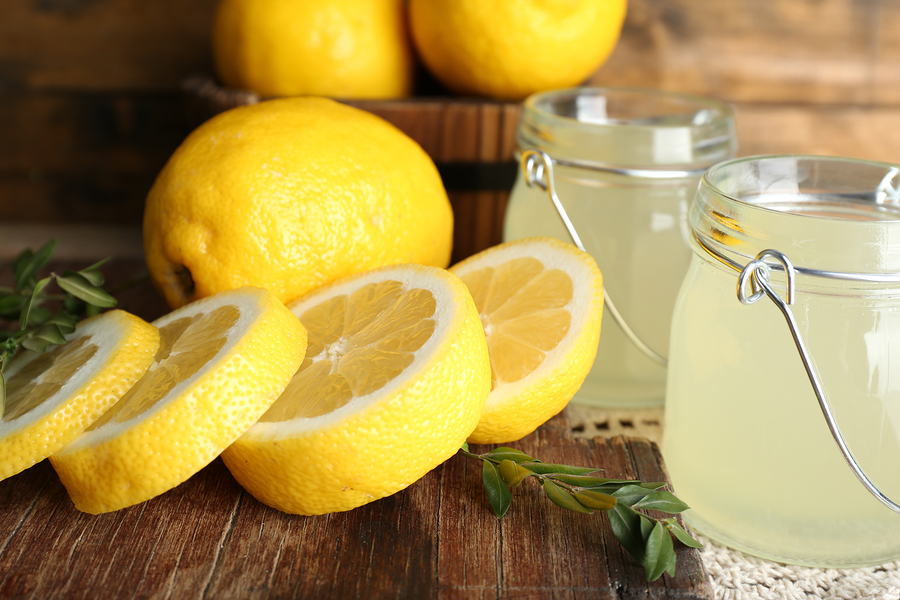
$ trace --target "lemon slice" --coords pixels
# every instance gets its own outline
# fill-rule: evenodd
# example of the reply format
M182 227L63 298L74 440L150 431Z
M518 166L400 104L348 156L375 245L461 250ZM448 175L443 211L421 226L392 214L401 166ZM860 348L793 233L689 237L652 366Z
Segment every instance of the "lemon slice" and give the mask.
M506 443L520 439L562 410L582 384L595 358L600 331L603 302L602 276L592 257L574 246L552 238L539 237L522 239L489 248L453 266L450 270L463 280L473 296L486 334L492 369L492 389L479 425L468 440L473 443L484 444Z
M303 359L307 338L305 329L284 305L264 289L247 287L211 296L181 308L153 322L161 336L160 347L148 371L121 400L75 440L49 458L78 510L95 514L112 511L145 501L174 487L205 466L261 416L283 390Z
M288 305L310 332L306 358L283 395L255 425L221 455L236 480L259 501L285 512L310 515L348 510L402 490L455 453L478 423L490 386L490 371L484 334L472 299L462 282L446 270L418 265L400 265L373 270L329 284Z
M46 458L81 433L127 392L149 367L158 348L160 336L156 328L137 317L121 310L112 310L80 322L72 333L66 336L67 342L43 353L25 352L8 366L6 409L0 422L0 480L10 477Z

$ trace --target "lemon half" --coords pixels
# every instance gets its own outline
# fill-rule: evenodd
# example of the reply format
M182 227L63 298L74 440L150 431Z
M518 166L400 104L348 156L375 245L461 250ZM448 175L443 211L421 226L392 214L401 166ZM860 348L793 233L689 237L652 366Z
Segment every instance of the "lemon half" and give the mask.
M602 275L592 257L574 246L549 237L538 237L519 240L492 247L453 266L450 270L463 280L472 294L486 334L492 369L492 389L481 420L468 441L481 444L505 443L520 439L561 411L581 386L594 361L599 338L603 304Z
M259 421L221 455L225 463L241 485L263 503L288 513L317 514L349 510L406 488L456 452L478 423L490 386L490 370L484 334L472 298L461 281L444 269L417 265L399 265L352 276L326 286L288 305L310 332L306 359L283 395Z
M153 322L160 332L161 345L149 370L111 410L63 449L49 458L78 509L90 513L108 512L145 501L178 485L213 460L222 450L253 424L278 397L303 359L307 338L305 329L280 301L264 289L247 287L214 295L181 308Z

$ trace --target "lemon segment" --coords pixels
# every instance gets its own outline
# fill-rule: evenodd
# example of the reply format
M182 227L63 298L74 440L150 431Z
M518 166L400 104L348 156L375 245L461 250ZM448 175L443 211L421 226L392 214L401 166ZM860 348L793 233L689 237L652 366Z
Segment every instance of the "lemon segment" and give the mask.
M492 387L480 423L467 441L482 444L506 443L520 439L561 411L581 386L596 356L603 306L602 276L592 256L573 246L552 238L525 238L493 247L450 267L467 285L475 301L486 335L492 369Z
M67 342L43 353L24 352L10 364L7 370L7 390L6 409L0 422L0 480L7 478L43 460L80 434L126 393L129 389L148 369L159 346L160 338L158 329L141 319L122 310L112 310L80 322L74 331L65 337Z
M148 371L118 403L76 439L49 458L78 509L93 514L113 511L148 500L180 484L214 459L219 453L253 424L278 397L304 358L307 339L305 328L282 303L264 289L246 287L196 301L153 322L160 332L161 345Z
M348 277L309 294L288 306L310 332L306 358L285 392L262 418L221 455L238 482L261 502L285 512L309 515L349 510L404 489L456 452L478 423L490 386L490 369L486 342L473 300L460 280L446 270L418 265L398 265Z

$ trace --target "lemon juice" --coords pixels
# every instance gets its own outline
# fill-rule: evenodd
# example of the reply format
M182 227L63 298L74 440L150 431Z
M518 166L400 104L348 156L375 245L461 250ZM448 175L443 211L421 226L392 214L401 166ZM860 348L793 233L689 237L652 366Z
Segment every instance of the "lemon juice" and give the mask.
M627 325L651 350L664 357L668 348L671 311L691 256L687 212L704 168L733 155L735 148L732 112L726 105L708 99L656 91L621 88L580 88L536 94L525 101L517 139L520 152L532 149L543 151L553 160L555 190L588 252L594 257L603 274L604 287ZM572 401L597 406L638 408L663 404L667 369L630 341L605 307L597 355L592 369ZM545 190L527 183L521 171L510 195L504 226L504 240L543 235L573 241Z
M602 272L606 289L629 326L649 347L663 354L668 347L670 318L676 295L690 260L686 222L687 207L699 177L674 188L669 180L664 184L613 175L598 175L588 180L576 176L573 169L557 168L556 182L560 199L582 238L586 250L597 260ZM663 399L667 370L646 355L628 339L604 307L602 333L593 367L575 397L575 402L636 407L658 405ZM513 191L504 230L506 240L540 235L550 235L566 241L572 241L544 190L527 185L520 174Z
M738 273L727 261L744 265L762 250L773 247L788 256L797 270L795 298L791 309L842 435L863 472L888 498L900 499L900 353L895 347L900 336L900 247L900 216L895 199L887 204L877 187L891 174L890 166L833 159L778 157L718 165L705 177L690 214L695 253L673 311L663 454L677 494L692 507L684 516L693 528L731 547L776 561L826 567L846 567L878 564L900 557L900 516L879 502L856 478L830 433L784 315L767 296L747 306L737 298ZM784 272L772 269L769 276L773 289L783 298L788 297ZM746 188L755 186L764 191L755 196Z

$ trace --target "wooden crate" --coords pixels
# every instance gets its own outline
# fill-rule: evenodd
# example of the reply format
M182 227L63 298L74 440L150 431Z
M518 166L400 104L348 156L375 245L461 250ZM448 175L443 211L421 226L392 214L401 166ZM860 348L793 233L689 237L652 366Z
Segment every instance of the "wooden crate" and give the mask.
M347 103L373 113L392 123L421 145L434 161L443 179L454 213L454 239L452 263L500 242L506 205L517 170L515 155L515 136L521 112L521 104L457 99L420 98L400 101L356 101ZM209 77L194 77L184 83L188 116L194 126L219 113L234 107L258 102L260 98L251 92L223 88Z

